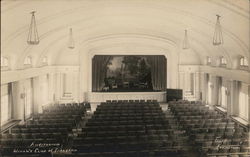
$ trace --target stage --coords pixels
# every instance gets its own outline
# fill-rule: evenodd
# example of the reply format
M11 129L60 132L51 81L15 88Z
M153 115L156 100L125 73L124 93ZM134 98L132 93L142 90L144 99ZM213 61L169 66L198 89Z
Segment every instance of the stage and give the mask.
M95 103L104 102L107 100L156 100L159 102L166 102L166 92L89 92L88 95L88 101L92 103Z

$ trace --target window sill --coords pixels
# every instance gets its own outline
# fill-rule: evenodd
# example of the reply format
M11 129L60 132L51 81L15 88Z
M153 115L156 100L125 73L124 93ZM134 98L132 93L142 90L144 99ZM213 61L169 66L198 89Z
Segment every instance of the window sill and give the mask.
M241 66L240 65L239 70L248 71L249 71L249 67L247 66Z
M223 114L227 114L227 110L224 108L219 106L215 106L215 109Z
M73 97L66 96L68 97L63 96L62 95L61 100L73 100Z
M32 68L32 65L30 64L24 64L23 68L25 69Z
M227 66L227 64L220 64L220 67L226 68Z
M44 67L49 65L47 63L43 63L38 67Z
M233 120L239 123L244 127L249 127L249 122L248 121L241 118L237 116L231 116Z
M3 66L2 68L1 66L1 71L7 71L11 69L7 66Z
M33 117L31 113L29 116L28 114L25 118L25 121L28 121L32 119Z

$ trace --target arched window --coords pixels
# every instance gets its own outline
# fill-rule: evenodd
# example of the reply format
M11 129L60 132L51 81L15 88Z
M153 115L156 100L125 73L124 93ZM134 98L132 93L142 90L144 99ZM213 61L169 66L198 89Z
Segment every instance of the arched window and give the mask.
M32 64L32 60L31 56L27 56L24 61L24 65L31 65Z
M211 62L211 57L207 57L207 65L211 65L211 64L212 60Z
M41 61L41 66L45 66L48 65L48 60L47 56L44 56Z
M220 65L224 66L227 65L227 61L225 57L221 57L220 60Z
M246 57L241 57L240 60L240 66L248 66L248 61Z
M47 64L47 57L45 55L42 59L42 63L45 64Z
M7 57L1 56L1 70L5 70L9 69L9 58Z

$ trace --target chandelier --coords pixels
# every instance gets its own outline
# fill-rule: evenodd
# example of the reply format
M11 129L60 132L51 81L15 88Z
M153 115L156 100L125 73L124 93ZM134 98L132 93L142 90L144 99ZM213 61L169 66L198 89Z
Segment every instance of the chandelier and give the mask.
M32 14L31 19L31 24L30 24L28 36L27 43L31 45L35 45L39 44L39 38L37 30L36 22L35 17L35 11L32 11L31 14Z
M216 25L215 26L215 30L213 38L213 45L219 45L223 44L222 27L221 29L220 18L221 16L220 15L216 15L217 17Z
M69 39L68 48L73 49L74 49L74 44L73 35L72 28L70 28L69 33Z
M184 38L183 43L182 49L189 49L190 47L187 34L187 30L185 30Z

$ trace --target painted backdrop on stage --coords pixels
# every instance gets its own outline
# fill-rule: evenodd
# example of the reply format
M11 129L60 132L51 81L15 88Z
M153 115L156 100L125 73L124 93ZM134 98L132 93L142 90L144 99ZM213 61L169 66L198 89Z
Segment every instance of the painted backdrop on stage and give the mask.
M93 92L143 92L156 91L160 91L165 89L166 75L166 58L163 56L151 56L153 55L147 56L130 55L120 56L111 56L103 55L101 56L99 55L94 57L92 64L93 88Z

